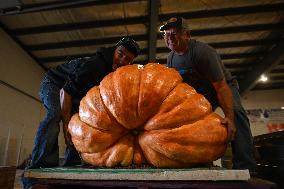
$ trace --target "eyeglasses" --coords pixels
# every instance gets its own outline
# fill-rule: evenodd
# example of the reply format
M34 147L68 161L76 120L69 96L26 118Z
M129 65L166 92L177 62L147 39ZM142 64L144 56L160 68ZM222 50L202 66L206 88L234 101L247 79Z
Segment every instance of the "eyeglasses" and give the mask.
M182 34L184 30L179 30L175 31L170 31L172 32L168 31L164 31L163 36L164 38L175 37Z

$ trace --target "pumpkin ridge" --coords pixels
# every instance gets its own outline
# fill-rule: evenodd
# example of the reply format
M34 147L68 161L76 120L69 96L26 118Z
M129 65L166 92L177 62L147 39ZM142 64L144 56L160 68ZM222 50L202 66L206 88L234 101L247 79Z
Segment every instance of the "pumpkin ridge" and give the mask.
M79 152L89 152L91 153L100 151L106 149L114 143L115 143L116 139L116 138L120 138L119 134L122 134L122 130L115 132L105 132L107 131L102 132L86 123L80 120L78 113L73 115L68 126L69 131L72 136L72 141L74 145ZM80 140L82 140L85 142L80 142ZM95 142L94 139L98 139ZM108 140L105 143L104 140Z
M105 104L105 103L102 98L101 94L99 91L99 96L101 100L105 110L107 112L108 116L110 116L116 123L118 125L123 128L128 129L124 127L122 127L124 126L120 123L118 121L112 114L108 108ZM100 89L99 90L100 92Z
M144 143L145 143L143 138L141 140L139 137L139 143L141 147L143 154L144 152L142 146L146 145L148 147L146 148L145 148L147 153L146 153L145 157L148 162L157 167L170 168L175 168L192 166L194 164L190 162L184 162L174 159L172 159L163 153L160 153L159 150L152 148L152 146L147 144L147 141L145 145ZM154 152L154 154L149 155L149 152ZM142 137L144 136L140 136ZM150 148L150 151L149 150Z
M180 81L176 81L175 86L171 86L173 87L168 91L167 95L163 96L165 97L163 98L158 106L160 107L158 108L157 108L156 112L154 112L150 115L147 116L143 124L140 125L143 127L144 127L149 120L153 117L159 112L160 108L163 103L175 88L181 83L182 83L182 78ZM142 82L140 82L139 90L139 94L138 109L139 107L139 103L142 97L141 96L141 87L142 89L141 85L144 83ZM155 63L150 63L146 65L149 66L149 67L153 65L157 66L157 64ZM141 74L140 77L141 80L142 78L143 71L146 71L145 70L143 66L143 70ZM171 69L173 68L169 68L167 69ZM159 63L158 65L160 65Z
M211 113L204 118L193 123L194 124L184 125L183 127L160 130L153 130L146 133L142 139L142 144L145 143L146 149L141 148L147 152L149 147L154 151L164 155L170 159L174 160L178 160L181 162L190 162L194 163L199 162L204 162L217 159L219 157L224 153L225 147L226 130L220 125L220 119L221 117L214 113ZM208 132L209 136L205 137ZM222 135L222 138L218 137ZM193 135L196 138L192 138ZM214 148L215 150L211 150Z
M102 81L100 85L101 92L100 93L102 98L105 105L109 111L124 128L135 128L141 125L141 121L137 115L137 104L139 93L138 89L140 90L141 77L142 69L137 69L138 65L129 65L125 66L119 68L109 76L109 75L105 77Z
M123 130L123 128L112 115L109 114L109 112L104 103L101 96L99 87L95 86L96 87L91 88L82 100L81 99L79 113L80 120L92 127L100 130L111 131L113 127L110 127L110 124L119 127ZM102 121L103 117L106 118L103 125L101 125L103 120ZM92 116L91 114L95 115L97 116Z
M172 88L167 95L166 97L165 95L165 97L160 105L160 107L167 98L172 91L174 91L174 90L178 85L179 84L181 83L177 83L177 85ZM159 112L159 108L158 111L155 113L158 113Z
M212 112L211 106L207 99L195 91L194 90L188 98L186 94L180 94L184 97L185 95L187 98L183 100L179 98L175 103L172 97L180 90L176 90L169 98L166 98L167 102L164 104L162 104L157 114L152 117L144 126L145 130L158 130L163 128L168 129L181 127L182 125L191 124L201 119L203 119ZM164 112L164 109L169 110ZM198 108L198 111L194 108Z

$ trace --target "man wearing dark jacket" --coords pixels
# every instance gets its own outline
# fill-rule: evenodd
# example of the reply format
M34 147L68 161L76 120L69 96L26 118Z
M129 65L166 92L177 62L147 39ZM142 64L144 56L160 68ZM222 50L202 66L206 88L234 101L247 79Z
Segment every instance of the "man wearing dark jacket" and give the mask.
M76 59L64 64L60 65L55 68L48 71L41 84L40 95L42 101L47 111L47 113L43 121L40 123L35 140L30 164L27 168L51 167L58 166L59 162L58 136L60 129L59 124L62 119L63 122L63 130L67 147L65 151L65 158L63 166L81 164L80 158L71 141L67 129L68 124L73 113L78 112L80 100L85 96L89 89L100 84L100 82L105 76L119 67L126 65L131 64L133 60L138 54L140 50L138 44L132 39L128 37L125 37L118 42L114 47L104 48L100 48L93 57L88 57Z

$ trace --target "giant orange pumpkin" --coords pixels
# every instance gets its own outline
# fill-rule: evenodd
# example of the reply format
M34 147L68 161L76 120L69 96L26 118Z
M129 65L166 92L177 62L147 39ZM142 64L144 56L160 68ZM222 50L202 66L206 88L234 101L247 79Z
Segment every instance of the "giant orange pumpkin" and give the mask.
M181 76L173 69L157 64L147 64L146 66L136 65L125 66L120 68L106 76L98 86L92 88L81 101L78 114L73 115L68 127L70 133L72 137L72 141L84 161L95 166L105 166L109 167L120 166L127 166L131 164L140 164L149 163L157 167L170 167L174 168L183 167L189 167L201 163L206 163L217 159L224 154L226 146L227 131L225 127L220 124L221 117L214 113L209 103L203 96L199 94L190 86L182 82Z

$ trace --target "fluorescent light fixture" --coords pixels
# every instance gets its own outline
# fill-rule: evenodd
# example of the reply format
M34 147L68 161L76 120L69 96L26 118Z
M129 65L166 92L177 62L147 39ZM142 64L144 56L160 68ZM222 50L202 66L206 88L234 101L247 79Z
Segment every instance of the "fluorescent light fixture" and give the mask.
M259 81L264 82L265 82L269 79L268 78L266 75L262 74L259 80Z

